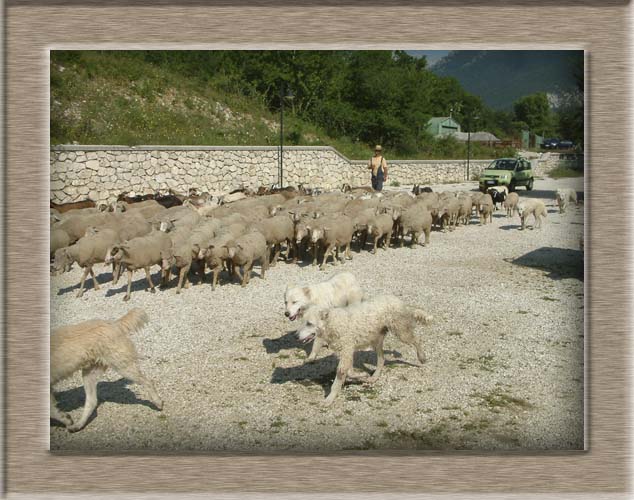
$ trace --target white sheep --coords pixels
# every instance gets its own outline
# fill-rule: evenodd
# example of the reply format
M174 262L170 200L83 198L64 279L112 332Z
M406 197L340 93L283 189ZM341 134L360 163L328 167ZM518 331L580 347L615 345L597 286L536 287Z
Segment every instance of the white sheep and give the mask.
M79 299L83 294L85 281L88 274L92 276L94 289L99 291L100 287L93 271L93 264L106 262L108 250L120 240L116 231L111 229L102 229L96 230L92 227L86 236L82 237L73 245L63 248L58 249L55 254L53 269L55 273L63 272L69 269L73 262L77 262L84 270L77 295ZM113 265L113 277L115 276L114 267Z
M153 230L150 234L132 239L116 245L110 249L106 261L118 263L125 265L128 273L128 281L127 292L123 301L129 301L131 294L131 284L133 271L144 268L151 293L155 293L155 288L150 273L150 267L154 265L162 265L162 252L171 248L172 242L167 233L161 231ZM165 275L163 272L163 283L165 283Z

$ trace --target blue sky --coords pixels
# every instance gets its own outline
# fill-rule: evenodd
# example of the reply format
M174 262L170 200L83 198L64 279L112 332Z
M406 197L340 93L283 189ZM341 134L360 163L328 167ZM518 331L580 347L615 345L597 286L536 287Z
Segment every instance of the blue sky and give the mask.
M423 55L427 57L428 66L432 65L450 52L449 50L407 50L406 52L411 55L419 57Z

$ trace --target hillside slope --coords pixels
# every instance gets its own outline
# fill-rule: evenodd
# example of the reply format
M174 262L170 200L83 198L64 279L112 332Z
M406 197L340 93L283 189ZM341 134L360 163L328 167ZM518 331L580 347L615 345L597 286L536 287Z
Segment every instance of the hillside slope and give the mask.
M452 51L429 69L440 76L450 76L456 78L467 91L480 96L486 104L496 109L507 110L511 109L514 101L523 96L539 92L544 92L557 97L575 90L577 68L584 51L565 51L551 50L537 51L533 50L495 51Z

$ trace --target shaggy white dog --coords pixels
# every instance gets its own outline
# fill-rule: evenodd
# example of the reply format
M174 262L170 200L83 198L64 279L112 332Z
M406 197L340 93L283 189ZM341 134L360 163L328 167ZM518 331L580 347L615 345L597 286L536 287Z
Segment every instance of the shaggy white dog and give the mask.
M377 363L376 370L366 382L373 383L378 379L384 364L383 342L386 334L390 332L395 335L404 343L415 347L419 362L423 363L425 358L420 341L415 335L414 331L417 323L427 323L434 319L421 310L409 306L393 295L383 295L346 307L328 309L321 306L311 306L304 314L305 323L297 333L299 340L307 342L314 338L326 342L339 358L335 381L324 403L327 407L334 401L347 377L360 378L352 374L354 352L371 346L377 352Z
M143 309L135 308L116 321L92 320L59 328L52 332L50 344L50 394L51 398L50 417L62 422L71 431L77 431L83 428L97 405L97 377L109 367L134 383L145 385L149 391L151 400L157 408L162 409L163 403L150 380L142 374L138 365L138 354L128 334L141 330L149 319ZM70 376L81 368L86 396L82 417L78 422L73 424L71 416L57 408L53 390L54 384Z
M323 306L327 308L336 307L342 307L360 302L363 297L363 293L354 275L348 272L342 272L336 274L326 281L312 285L287 287L285 293L285 316L292 321L302 317L304 311L311 305ZM316 339L307 361L313 361L323 344L322 339Z

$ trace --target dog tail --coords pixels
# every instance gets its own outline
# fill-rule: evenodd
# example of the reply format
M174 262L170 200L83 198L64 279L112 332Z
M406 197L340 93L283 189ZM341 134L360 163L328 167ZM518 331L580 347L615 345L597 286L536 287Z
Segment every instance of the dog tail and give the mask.
M413 310L414 318L419 322L425 324L427 324L433 321L433 319L434 319L432 315L428 315L423 311L420 309L415 309Z
M131 334L141 330L145 325L149 319L146 313L143 309L137 308L133 308L126 314L123 317L119 318L116 322L123 331L128 334Z

